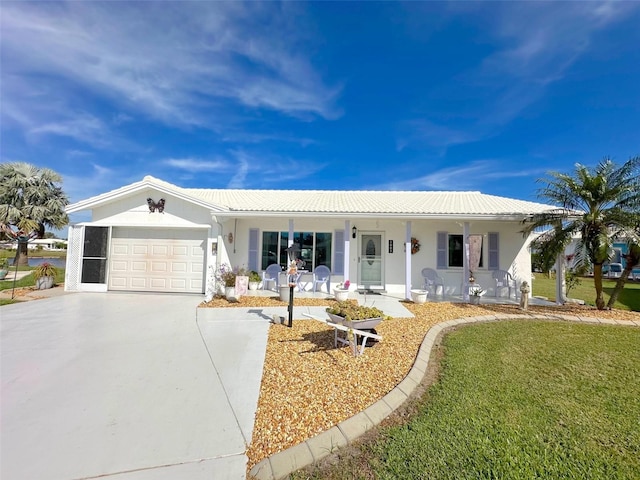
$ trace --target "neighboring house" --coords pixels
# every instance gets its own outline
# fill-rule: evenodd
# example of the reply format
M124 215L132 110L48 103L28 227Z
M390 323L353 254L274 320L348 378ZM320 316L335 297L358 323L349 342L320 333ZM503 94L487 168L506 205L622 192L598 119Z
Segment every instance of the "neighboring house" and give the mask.
M626 261L625 256L628 252L628 244L626 241L616 238L612 245L611 256L608 262L603 265L603 275L609 278L619 278L626 265ZM580 239L579 235L575 235L573 239L565 249L565 255L568 261L566 266L569 268L573 268L575 263L575 252ZM640 267L632 269L631 279L636 279L640 278Z
M147 176L142 181L69 205L66 213L91 211L91 221L72 225L69 230L65 288L69 290L102 291L106 290L212 293L215 267L223 263L261 271L274 262L284 267L287 262L285 249L293 243L297 244L306 269L312 272L319 264L330 267L332 286L347 279L359 289L385 291L410 297L410 288L422 288L421 270L426 267L436 268L444 280L447 294L464 293L469 271L465 245L470 234L481 234L483 239L479 270L473 272L477 283L493 293L492 269L509 270L519 283L526 280L531 284L531 263L528 238L522 237L522 221L528 216L553 207L547 205L471 192L429 192L199 189L184 188Z
M47 250L65 250L67 245L67 241L62 239L50 238L46 238L40 239L36 239L38 238L29 240L28 245L28 249L33 250L40 248ZM17 249L17 242L8 242L0 245L2 247L13 249Z

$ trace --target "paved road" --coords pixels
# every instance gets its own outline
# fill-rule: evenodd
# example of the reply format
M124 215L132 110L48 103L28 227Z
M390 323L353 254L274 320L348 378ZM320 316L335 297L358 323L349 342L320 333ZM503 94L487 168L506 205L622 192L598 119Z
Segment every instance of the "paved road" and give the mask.
M78 293L0 307L1 331L1 479L67 480L106 477L118 480L211 479L240 479L245 477L246 457L244 453L251 436L269 322L264 317L241 321L211 314L196 322L198 296L131 294Z

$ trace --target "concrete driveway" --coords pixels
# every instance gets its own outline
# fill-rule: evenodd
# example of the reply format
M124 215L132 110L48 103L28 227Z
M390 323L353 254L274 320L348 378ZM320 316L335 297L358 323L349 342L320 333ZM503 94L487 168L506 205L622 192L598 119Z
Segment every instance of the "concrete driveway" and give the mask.
M1 416L0 477L8 479L69 480L105 477L119 480L180 479L245 479L246 445L250 441L262 370L269 321L259 316L249 320L227 319L221 314L196 321L199 296L134 294L78 293L1 307Z

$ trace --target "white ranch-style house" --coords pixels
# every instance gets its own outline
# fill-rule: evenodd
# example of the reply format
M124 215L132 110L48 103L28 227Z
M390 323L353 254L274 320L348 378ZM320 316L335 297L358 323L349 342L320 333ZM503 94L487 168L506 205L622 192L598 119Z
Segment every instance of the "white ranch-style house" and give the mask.
M522 281L531 281L530 239L522 236L522 221L530 215L552 208L548 205L482 194L478 192L259 190L183 188L147 175L143 180L67 206L68 214L91 210L91 221L71 225L69 229L65 289L75 291L144 291L213 294L215 268L224 263L262 272L271 264L287 265L286 249L296 243L305 269L311 275L317 266L326 265L331 271L331 287L348 279L353 289L376 290L410 298L410 290L423 287L422 268L434 268L442 279L446 295L468 295L469 259L467 254L470 235L482 239L479 266L473 273L477 283L491 296L495 287L491 272L498 269L509 271L519 286Z

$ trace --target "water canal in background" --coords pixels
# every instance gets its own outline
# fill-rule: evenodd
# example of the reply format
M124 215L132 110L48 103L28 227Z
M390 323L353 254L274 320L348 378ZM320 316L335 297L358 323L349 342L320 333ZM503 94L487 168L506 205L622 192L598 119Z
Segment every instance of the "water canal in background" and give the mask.
M30 267L34 267L46 262L56 267L61 268L65 268L66 258L62 258L56 257L57 258L37 257L28 257L28 264ZM8 261L9 265L12 266L14 259L10 258Z

